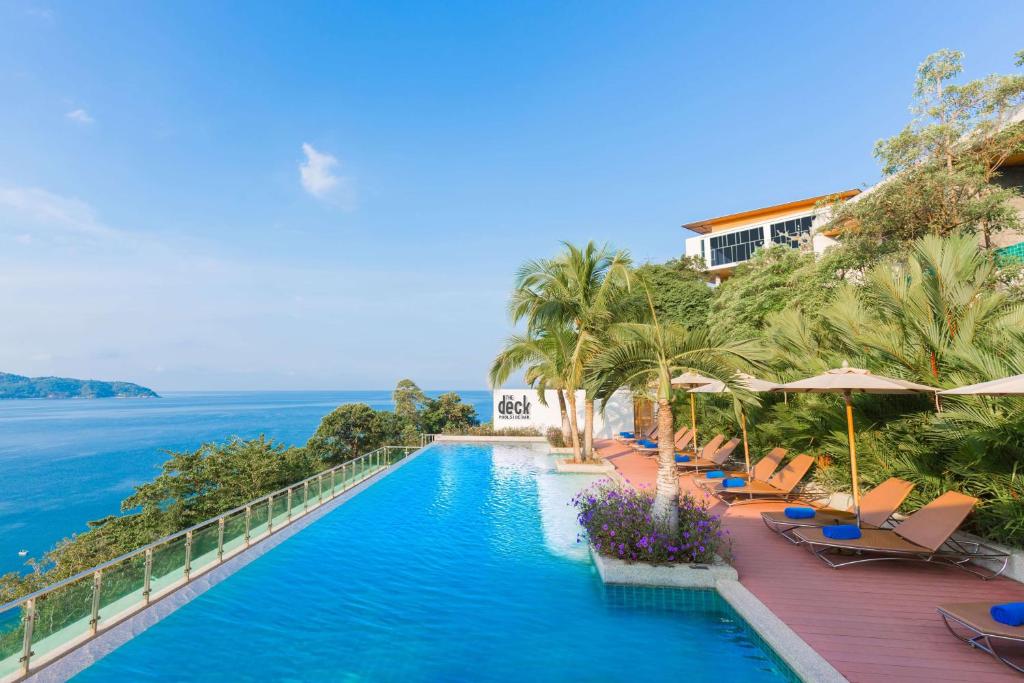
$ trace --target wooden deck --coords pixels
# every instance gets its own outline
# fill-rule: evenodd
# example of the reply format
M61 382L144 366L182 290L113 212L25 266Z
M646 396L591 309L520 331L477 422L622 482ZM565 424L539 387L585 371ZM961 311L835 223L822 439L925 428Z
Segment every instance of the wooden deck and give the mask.
M778 502L727 507L719 503L713 510L721 514L733 540L733 550L740 581L811 646L851 681L968 681L972 683L1021 681L1024 677L954 638L947 630L934 608L941 603L979 601L1024 601L1024 585L1008 579L983 580L955 569L912 563L877 563L832 570L802 547L795 546L768 530L760 519L760 511L785 507ZM613 441L596 443L598 454L610 460L630 483L654 485L657 465L654 459L638 455ZM688 479L681 477L681 489L704 496Z

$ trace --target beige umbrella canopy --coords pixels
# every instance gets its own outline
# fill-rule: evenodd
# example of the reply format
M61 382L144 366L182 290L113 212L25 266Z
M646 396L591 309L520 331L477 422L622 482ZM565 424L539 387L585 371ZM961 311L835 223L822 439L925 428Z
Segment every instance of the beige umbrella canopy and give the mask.
M851 471L851 482L858 527L860 523L860 495L858 479L852 405L852 393L891 394L935 393L937 389L924 385L876 374L864 369L850 368L844 360L843 367L829 370L817 376L781 385L778 390L789 392L808 393L842 393L846 407Z
M739 383L752 393L775 391L780 385L763 380L744 373L737 373L736 377ZM717 380L712 383L700 386L690 390L690 394L701 393L727 393L731 390L722 382ZM751 468L746 423L745 411L741 406L740 411L741 432L743 440L746 469L749 474Z
M715 383L722 383L718 380L688 371L672 379L671 383L673 387L691 389L702 386ZM691 426L694 435L693 442L695 452L699 452L699 444L696 419L695 406L695 398L691 394L690 398L691 410Z
M949 390L939 392L940 395L978 395L1005 396L1024 395L1024 374L1014 376L980 383Z

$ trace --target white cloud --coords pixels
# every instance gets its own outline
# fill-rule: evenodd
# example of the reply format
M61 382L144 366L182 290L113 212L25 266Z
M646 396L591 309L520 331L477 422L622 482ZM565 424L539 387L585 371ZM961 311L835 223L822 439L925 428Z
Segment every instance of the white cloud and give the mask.
M299 165L301 182L304 189L311 195L319 199L327 201L346 210L353 210L355 203L355 196L353 187L350 179L335 173L335 169L340 165L339 159L329 153L317 151L310 143L303 143L302 148L307 160Z
M18 187L0 187L0 230L6 228L12 230L19 228L19 241L26 244L24 228L30 225L49 234L72 233L97 237L115 236L118 232L99 221L93 208L87 203L75 198L65 197L40 188Z
M95 121L89 113L84 108L78 108L66 113L65 116L70 120L80 124L87 125L91 124Z

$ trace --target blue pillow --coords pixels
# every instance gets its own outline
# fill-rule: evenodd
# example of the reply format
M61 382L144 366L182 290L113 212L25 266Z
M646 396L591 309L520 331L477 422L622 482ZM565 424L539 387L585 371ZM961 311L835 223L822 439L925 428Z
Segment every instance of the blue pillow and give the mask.
M1018 602L995 605L990 608L990 614L993 619L1000 623L1012 626L1019 626L1024 625L1024 602Z
M631 438L635 437L633 432L628 432L624 431L619 433L620 436L626 438Z
M721 479L725 477L725 472L720 470L714 470L706 473L706 478L711 479Z
M815 509L808 507L786 507L784 511L785 517L793 519L809 519L815 517Z
M690 462L690 456L686 455L682 455L676 454L675 457L675 462L680 463Z
M647 448L656 448L658 447L656 443L648 440L638 440L638 444Z
M822 527L822 532L825 537L835 540L853 540L861 537L861 529L855 525L831 525Z
M728 488L735 488L742 487L746 485L746 481L741 478L725 478L722 482L722 486Z

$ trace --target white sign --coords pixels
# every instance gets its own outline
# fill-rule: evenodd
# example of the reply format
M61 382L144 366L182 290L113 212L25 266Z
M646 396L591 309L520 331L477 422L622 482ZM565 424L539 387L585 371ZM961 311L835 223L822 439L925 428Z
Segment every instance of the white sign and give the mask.
M550 427L561 427L561 416L557 392L551 389L545 393L546 405L542 403L535 389L500 389L493 392L493 420L495 429L534 428L543 433ZM610 398L603 414L599 402L595 405L594 418L594 435L596 439L610 438L620 432L633 430L633 404L631 392L619 391ZM576 396L578 425L583 429L585 392L579 391Z

